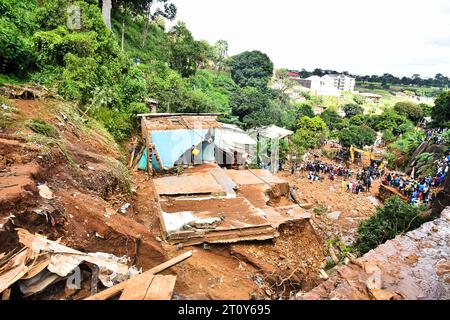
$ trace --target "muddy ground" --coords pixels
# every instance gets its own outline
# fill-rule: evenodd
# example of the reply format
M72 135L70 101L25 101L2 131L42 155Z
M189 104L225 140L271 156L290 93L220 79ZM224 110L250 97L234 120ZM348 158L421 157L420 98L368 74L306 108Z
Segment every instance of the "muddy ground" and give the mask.
M0 252L6 252L19 245L14 229L18 227L42 234L53 240L61 239L63 244L85 252L106 252L130 257L129 264L146 270L188 250L194 250L193 257L165 272L178 275L175 291L175 299L262 299L291 298L299 290L307 291L321 283L318 273L325 265L326 247L325 242L329 238L353 233L359 222L372 214L375 207L372 199L367 198L368 194L353 195L339 189L340 181L309 182L306 178L282 173L278 175L297 186L299 200L327 206L328 213L340 211L338 219L330 219L327 215L315 216L313 224L306 220L281 226L279 230L280 236L274 240L223 245L200 245L192 247L172 246L162 240L159 221L156 213L153 180L144 172L131 171L131 181L127 181L120 172L117 161L125 162L127 146L120 148L112 144L103 131L93 128L86 130L78 119L69 115L61 116L60 101L12 100L11 104L20 110L17 117L17 123L38 117L52 123L58 130L59 136L56 140L63 143L64 148L57 144L47 144L25 137L34 135L26 126L13 126L0 129L0 226ZM262 196L250 187L244 187L240 192L249 196L249 201L259 207L269 204L279 206L291 204L287 199ZM49 299L68 298L60 292L52 291L38 298ZM52 194L46 199L39 194L39 186L46 183ZM377 185L374 185L370 196L376 196ZM72 294L72 298L83 298L83 293ZM125 204L130 204L125 210L121 210Z

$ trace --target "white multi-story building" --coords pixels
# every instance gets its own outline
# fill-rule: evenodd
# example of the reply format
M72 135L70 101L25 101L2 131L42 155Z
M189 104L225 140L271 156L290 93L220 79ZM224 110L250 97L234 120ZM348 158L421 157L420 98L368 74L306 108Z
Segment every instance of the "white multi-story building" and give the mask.
M355 79L346 75L342 74L331 74L320 77L315 75L309 77L305 79L299 79L298 82L303 86L307 88L312 91L314 91L318 94L325 95L340 95L342 91L348 91L353 92L355 85Z
M333 86L338 89L336 90L343 91L350 91L350 92L354 91L355 83L355 78L350 77L344 74L330 74L322 77L323 78L327 77L331 79L333 82Z

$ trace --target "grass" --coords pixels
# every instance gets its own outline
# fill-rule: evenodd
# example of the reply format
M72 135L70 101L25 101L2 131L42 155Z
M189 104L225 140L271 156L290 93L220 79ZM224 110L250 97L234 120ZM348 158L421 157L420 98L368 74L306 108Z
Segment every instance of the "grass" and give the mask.
M79 166L74 160L67 149L65 142L61 140L38 133L30 134L19 133L18 136L30 143L37 145L47 152L51 152L51 147L57 147L63 154L66 158L70 165L76 169L79 169Z
M53 125L48 123L41 119L38 119L34 118L36 119L32 119L27 122L27 126L33 131L36 133L49 137L57 138L59 136L59 132L58 131Z
M126 165L125 166L122 162L115 159L111 157L104 157L103 159L113 168L113 172L121 182L122 185L124 189L127 193L131 193L131 190L132 180L130 176L129 171Z
M327 206L323 205L324 204L319 204L312 209L313 213L317 216L321 216L327 213L328 210Z
M20 110L19 110L13 106L11 104L7 98L3 96L0 96L0 129L3 129L13 127L17 127L17 126L20 122L20 118L21 114Z
M2 74L0 74L0 86L7 84L12 84L17 85L24 84L28 81L27 80L21 79L13 76Z
M88 117L83 118L80 113L76 105L69 103L60 103L56 108L54 113L59 113L61 118L61 122L64 122L63 115L83 134L81 135L94 139L101 139L102 143L106 144L108 149L113 150L120 150L120 147L106 128L98 121L92 118Z

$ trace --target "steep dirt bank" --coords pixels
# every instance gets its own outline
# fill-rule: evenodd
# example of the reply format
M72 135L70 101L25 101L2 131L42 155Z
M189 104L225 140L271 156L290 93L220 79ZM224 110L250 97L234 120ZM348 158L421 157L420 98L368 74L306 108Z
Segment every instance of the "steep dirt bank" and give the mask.
M166 259L166 253L149 228L135 221L132 206L123 213L119 210L124 204L132 202L130 183L126 171L117 159L121 153L106 133L95 126L85 125L78 117L74 107L58 101L16 100L10 102L17 110L17 118L13 126L1 128L0 151L0 187L2 191L0 198L0 252L6 252L19 245L13 228L19 227L42 234L53 240L61 238L62 243L79 250L91 252L103 251L120 256L130 256L130 263L146 269L156 265ZM58 129L58 136L51 138L32 132L25 123L31 118L43 119Z

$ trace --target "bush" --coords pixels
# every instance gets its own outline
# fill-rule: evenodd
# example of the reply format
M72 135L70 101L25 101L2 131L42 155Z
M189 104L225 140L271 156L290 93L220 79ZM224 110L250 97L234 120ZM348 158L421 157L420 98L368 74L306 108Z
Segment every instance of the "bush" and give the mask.
M418 106L422 109L423 116L426 117L431 117L433 109L433 106L424 103L420 103Z
M363 114L359 114L354 116L350 118L350 124L353 125L360 126L366 123L366 116L363 115Z
M382 138L385 143L390 143L394 141L395 141L395 136L392 131L391 129L387 129L382 132Z
M383 206L378 207L375 214L370 218L362 222L358 229L358 237L356 243L355 248L362 253L365 253L385 242L396 237L396 236L417 228L428 219L421 217L421 211L418 207L405 203L399 196L393 196L387 200Z
M304 116L299 120L297 132L293 135L292 140L293 145L299 150L309 149L317 147L321 145L327 133L327 127L325 122L319 117L310 118L306 116Z
M13 23L7 21L0 17L0 72L8 74L24 75L28 69L34 66L34 54L32 50L31 42L25 37L23 35Z
M390 109L386 109L381 115L374 115L367 119L366 124L377 131L382 131L388 129L394 130L401 125L410 122L405 116L401 115Z

